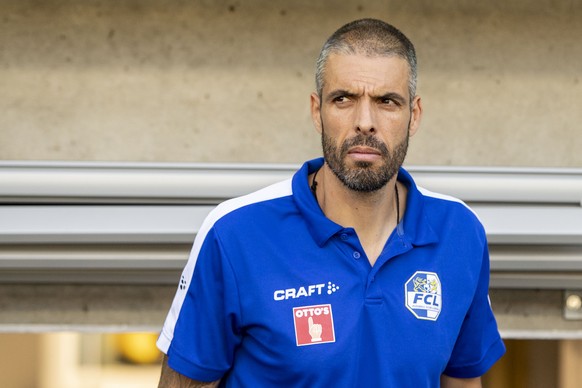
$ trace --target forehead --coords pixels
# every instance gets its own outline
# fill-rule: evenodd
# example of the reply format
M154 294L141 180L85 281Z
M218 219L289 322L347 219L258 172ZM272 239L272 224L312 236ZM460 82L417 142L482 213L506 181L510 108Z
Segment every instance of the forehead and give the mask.
M398 56L368 56L360 54L338 54L334 53L329 56L324 73L324 84L323 93L329 93L331 91L341 89L355 92L360 89L370 90L374 90L382 92L398 92L408 97L409 66L406 60Z

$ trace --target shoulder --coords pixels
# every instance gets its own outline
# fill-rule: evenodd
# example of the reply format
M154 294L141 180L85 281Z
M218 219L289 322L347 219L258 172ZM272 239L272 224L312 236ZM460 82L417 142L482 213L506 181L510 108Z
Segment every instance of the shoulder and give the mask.
M485 242L486 238L485 230L481 221L477 213L461 199L449 195L433 192L421 187L417 187L424 200L424 206L427 217L431 220L431 224L438 229L453 232L458 236L463 236L468 237L472 235Z
M423 195L429 205L440 207L451 210L451 209L455 209L462 213L467 213L468 216L476 218L478 220L479 218L472 208L469 207L464 201L460 199L446 194L438 193L429 190L422 187L418 187L419 192Z
M457 215L464 215L470 219L480 222L477 215L465 202L458 198L445 194L434 192L418 185L412 175L406 169L401 168L397 179L408 188L408 200L412 206L435 215L442 213L447 214L452 211Z
M456 210L461 213L466 213L467 217L474 218L479 222L479 217L477 213L468 205L462 200L458 198L445 194L433 192L422 187L418 187L419 192L421 193L430 205L441 207L450 210Z
M279 200L291 198L292 194L292 188L291 179L287 179L246 195L227 200L218 205L209 213L204 222L201 229L209 229L219 223L226 222L232 222L238 220L242 220L248 217L252 217L257 214L268 204Z

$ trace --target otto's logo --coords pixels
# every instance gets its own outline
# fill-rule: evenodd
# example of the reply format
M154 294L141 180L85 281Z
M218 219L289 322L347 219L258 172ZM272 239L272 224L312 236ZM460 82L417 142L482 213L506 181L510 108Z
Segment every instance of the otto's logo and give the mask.
M307 306L293 308L294 321L297 346L309 345L335 342L335 336L332 310L330 304L321 305Z
M442 309L442 290L440 281L437 274L430 272L418 271L405 283L405 289L406 307L419 319L436 321Z

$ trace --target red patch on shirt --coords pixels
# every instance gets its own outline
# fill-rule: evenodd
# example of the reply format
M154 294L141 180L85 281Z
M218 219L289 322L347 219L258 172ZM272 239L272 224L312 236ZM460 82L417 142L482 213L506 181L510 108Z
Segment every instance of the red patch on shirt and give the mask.
M335 342L335 336L331 304L326 304L322 305L318 305L297 307L293 308L294 323L295 327L296 342L297 346L311 345Z

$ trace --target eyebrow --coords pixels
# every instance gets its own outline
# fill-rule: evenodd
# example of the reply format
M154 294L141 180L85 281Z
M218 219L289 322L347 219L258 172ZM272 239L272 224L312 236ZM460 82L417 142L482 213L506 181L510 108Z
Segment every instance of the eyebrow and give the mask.
M381 95L371 96L376 100L390 99L401 105L405 105L407 100L399 93L389 92ZM338 89L333 91L329 93L326 99L328 101L332 101L338 97L344 96L349 98L357 96L359 94L342 89Z
M343 96L348 97L353 97L357 95L356 93L350 92L346 90L340 89L336 90L335 90L329 93L326 99L329 101L333 101L335 98Z

